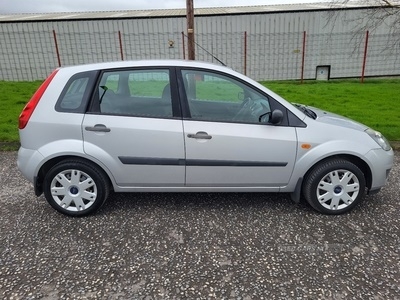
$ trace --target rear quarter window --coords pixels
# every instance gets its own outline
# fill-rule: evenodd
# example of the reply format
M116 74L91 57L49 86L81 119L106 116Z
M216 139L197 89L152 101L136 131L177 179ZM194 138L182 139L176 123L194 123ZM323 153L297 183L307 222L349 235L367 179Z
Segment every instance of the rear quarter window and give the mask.
M70 78L64 88L57 102L55 107L56 111L62 112L81 113L85 113L93 87L97 72L93 71L88 72L78 73Z

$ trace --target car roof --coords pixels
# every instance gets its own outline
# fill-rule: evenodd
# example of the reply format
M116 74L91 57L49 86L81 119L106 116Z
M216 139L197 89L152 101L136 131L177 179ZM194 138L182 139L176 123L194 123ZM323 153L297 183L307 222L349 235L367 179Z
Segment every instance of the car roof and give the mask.
M87 64L71 66L67 66L59 68L61 70L66 70L74 72L80 72L96 70L109 69L118 68L141 67L169 67L174 66L185 67L189 67L204 68L208 69L224 71L229 73L233 71L232 69L219 65L211 63L199 61L189 60L132 60L130 61L121 61L107 62Z

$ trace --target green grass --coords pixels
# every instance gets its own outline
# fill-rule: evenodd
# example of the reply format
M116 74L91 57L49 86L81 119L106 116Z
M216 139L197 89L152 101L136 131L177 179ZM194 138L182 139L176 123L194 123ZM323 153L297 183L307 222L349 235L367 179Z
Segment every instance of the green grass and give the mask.
M170 82L166 81L156 80L152 80L150 81L140 81L135 85L132 84L132 82L129 82L129 88L131 96L144 97L160 97L162 94L164 87ZM106 84L107 88L117 93L118 89L118 81L107 80Z
M196 99L200 100L201 99L205 100L208 99L218 100L220 101L241 102L239 95L241 92L243 95L243 90L239 87L232 84L228 82L202 81L196 81ZM208 92L212 89L212 93ZM210 97L209 95L213 95Z
M357 80L334 80L326 82L316 81L305 81L303 85L296 81L261 82L266 86L286 99L291 102L301 103L321 108L325 110L349 117L382 132L390 140L400 140L400 79L368 79L362 84ZM13 144L18 142L18 117L23 107L40 85L42 81L28 82L10 82L0 81L0 149L7 148L7 143ZM225 99L230 92L229 99L238 95L238 91L226 91L221 89L221 99ZM206 92L199 86L199 94L206 96ZM162 83L156 90L161 89L166 83Z
M0 81L0 142L18 142L19 138L18 133L18 117L24 107L41 83L41 81L27 82L12 82Z
M357 80L335 80L326 82L316 81L305 81L302 85L298 82L261 82L266 86L290 102L300 103L316 107L345 116L360 122L372 128L381 132L391 141L400 140L400 79L368 79L362 84Z

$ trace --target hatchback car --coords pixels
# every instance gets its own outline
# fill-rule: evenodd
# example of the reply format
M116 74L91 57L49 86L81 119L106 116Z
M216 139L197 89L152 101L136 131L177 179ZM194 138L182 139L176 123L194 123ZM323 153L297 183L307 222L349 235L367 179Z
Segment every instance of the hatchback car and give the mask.
M20 115L19 128L21 145L18 155L18 166L25 177L32 182L37 196L43 193L51 206L60 212L72 216L82 216L94 212L103 204L111 190L119 192L289 192L296 203L303 196L314 209L327 214L340 214L351 210L362 198L365 192L376 193L384 186L393 163L393 152L388 142L380 133L354 121L314 108L288 102L262 85L226 67L194 61L177 61L163 60L104 63L58 68L48 77L33 96Z

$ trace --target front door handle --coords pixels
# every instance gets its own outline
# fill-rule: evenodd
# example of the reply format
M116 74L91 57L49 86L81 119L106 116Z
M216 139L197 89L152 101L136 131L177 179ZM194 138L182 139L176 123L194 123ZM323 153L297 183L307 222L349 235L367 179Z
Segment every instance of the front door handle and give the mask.
M106 127L105 125L101 124L97 124L92 127L90 126L86 126L85 129L86 131L101 132L110 132L111 130L111 129Z
M195 134L187 134L188 139L189 138L200 139L204 139L208 140L212 139L212 136L208 135L208 133L203 131L200 131Z

